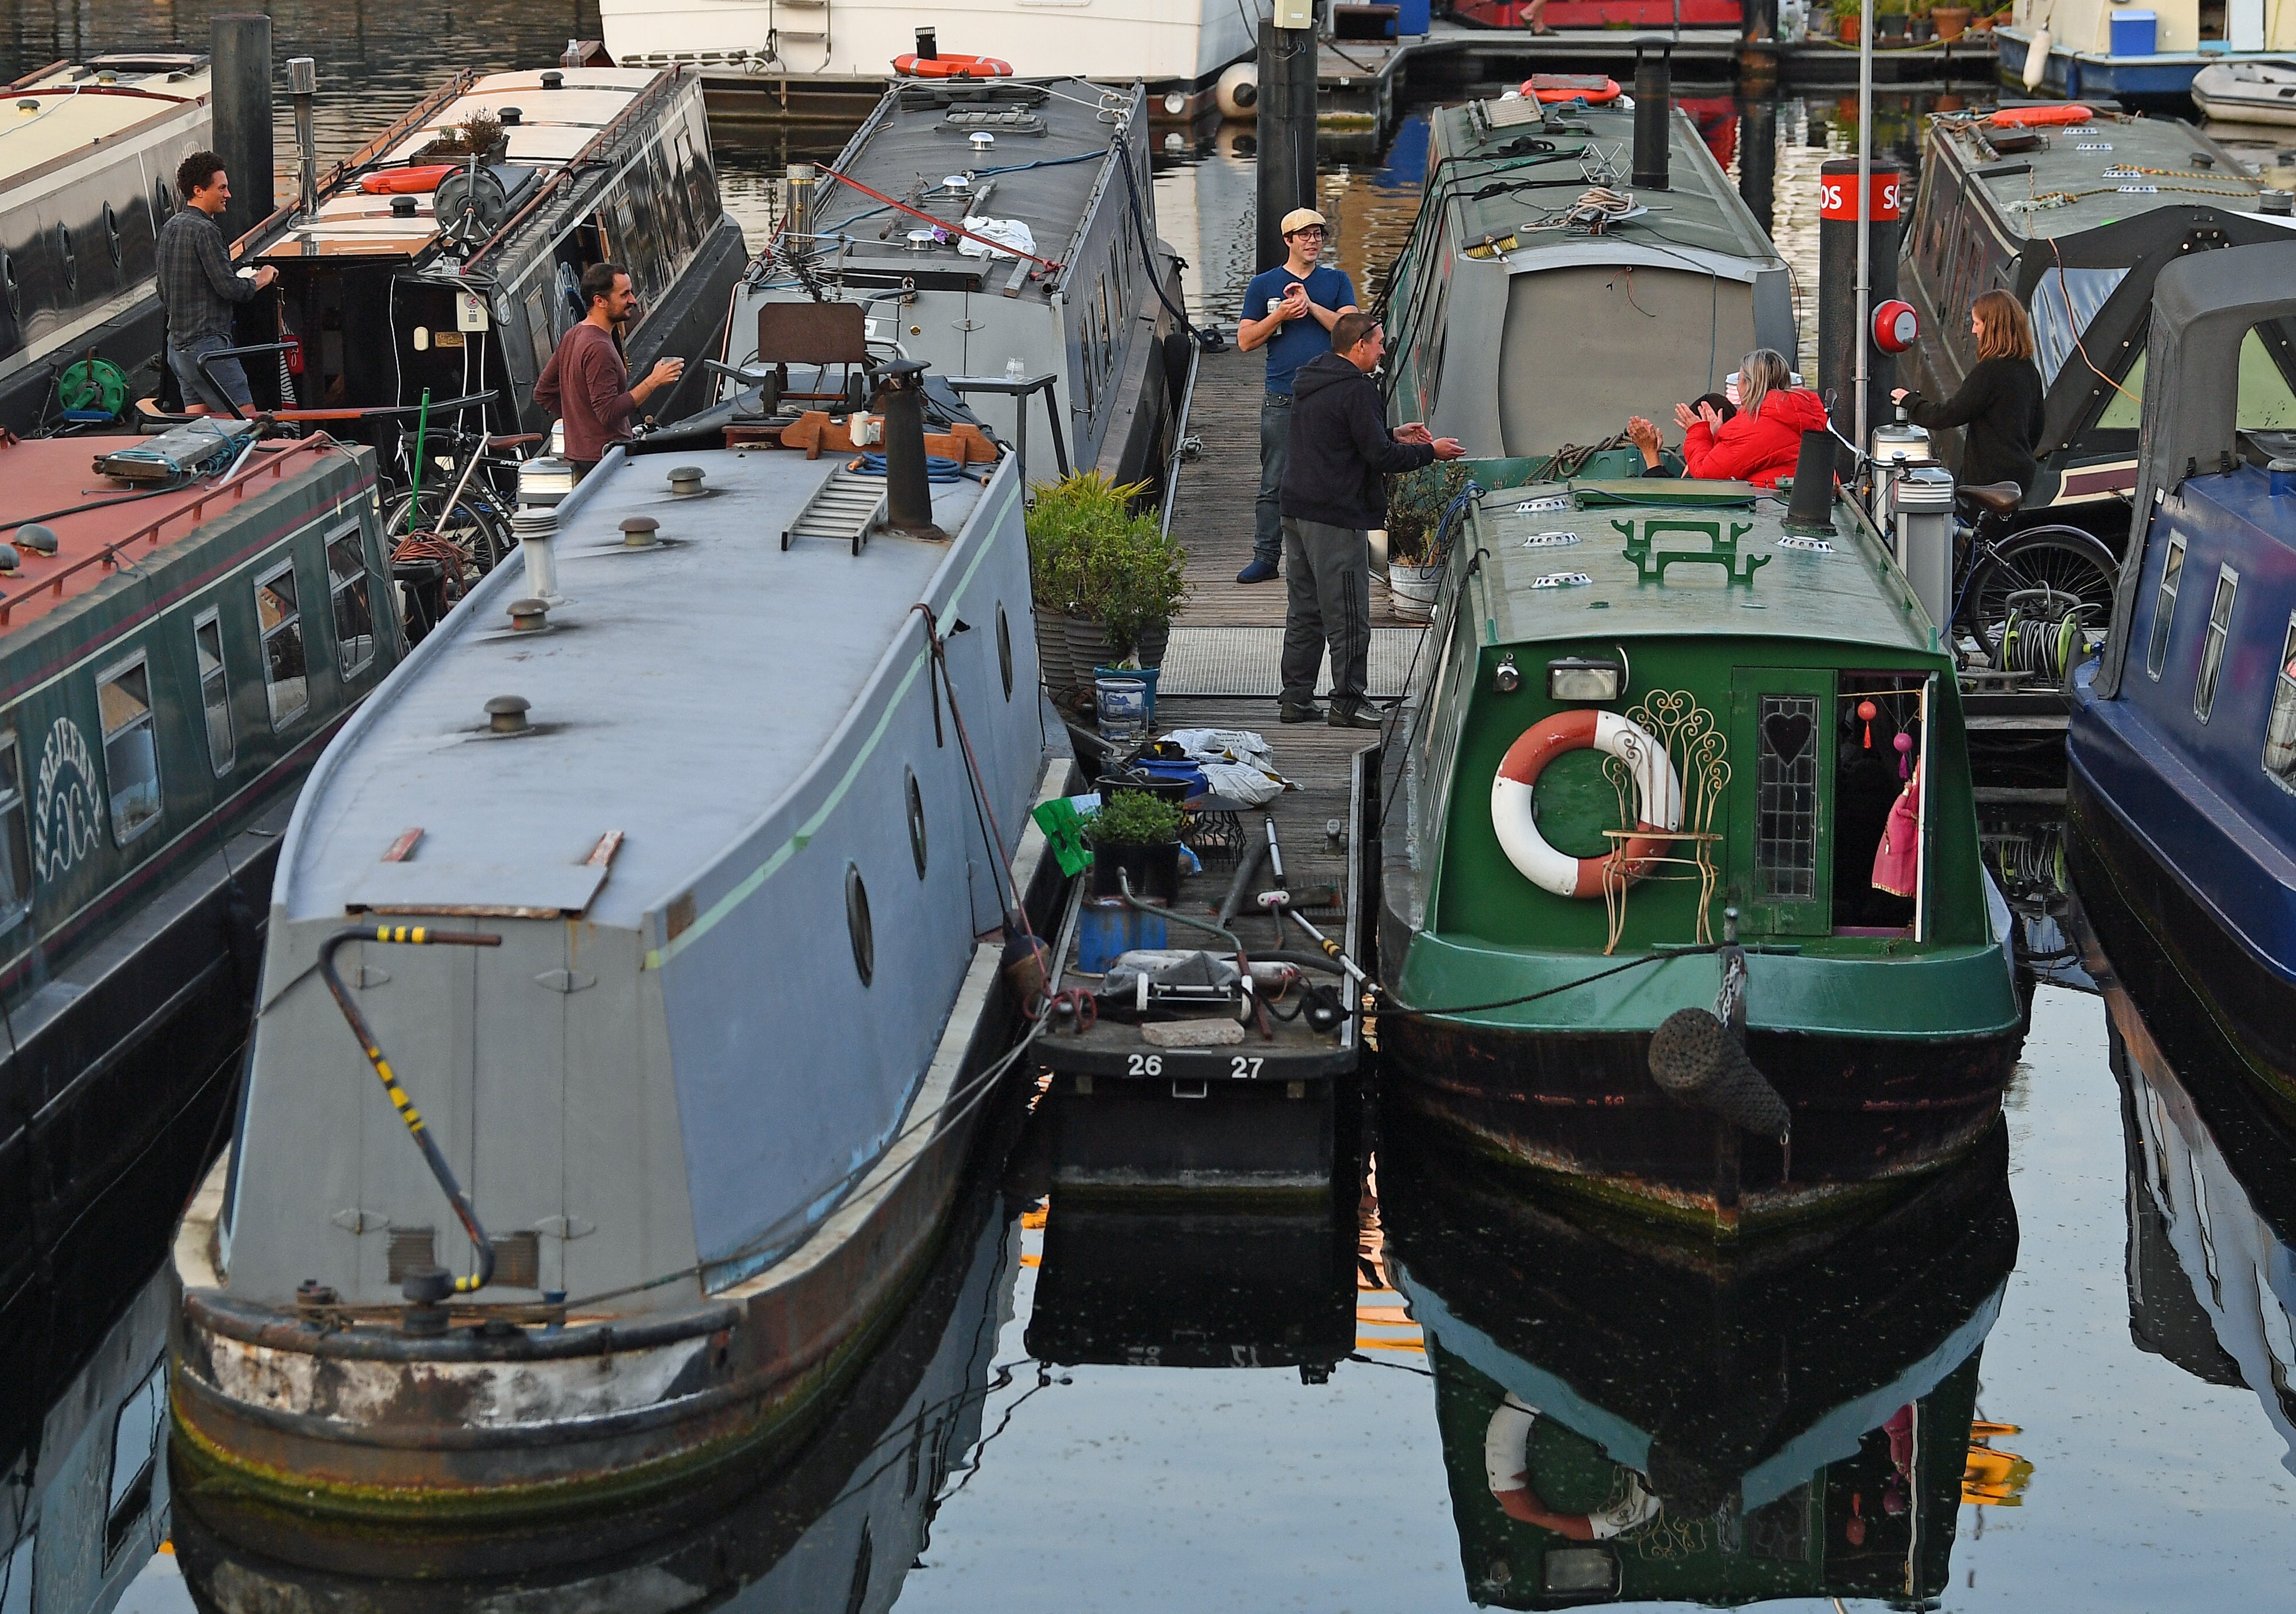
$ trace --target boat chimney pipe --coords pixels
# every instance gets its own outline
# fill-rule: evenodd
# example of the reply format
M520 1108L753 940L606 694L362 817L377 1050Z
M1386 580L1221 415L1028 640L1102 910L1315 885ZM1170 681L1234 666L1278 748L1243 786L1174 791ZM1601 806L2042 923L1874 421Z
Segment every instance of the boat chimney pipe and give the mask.
M1830 432L1822 430L1803 431L1784 526L1789 532L1805 536L1831 536L1836 531L1832 520L1837 443Z
M786 234L796 239L809 238L813 232L815 204L816 194L816 169L811 163L791 163L785 168L786 201Z
M529 596L547 605L564 603L555 587L554 545L559 523L555 507L526 506L517 510L512 518L513 535L519 539Z
M902 358L881 371L880 403L883 415L883 447L886 467L889 527L914 536L937 538L946 537L934 523L924 438L922 373L928 366L922 361Z
M316 191L317 158L313 121L313 107L316 93L316 61L309 56L291 57L287 63L290 93L292 99L299 164L299 211L305 219L316 217L318 208Z
M1672 105L1671 85L1670 41L1661 38L1637 39L1635 82L1635 113L1631 184L1636 190L1668 190L1669 186L1669 143Z
M915 29L915 56L922 61L938 61L937 29L931 27L920 27Z
M234 242L274 210L275 176L271 66L272 25L269 16L259 13L228 13L214 17L211 26L212 119L214 149L223 160L233 197L219 222L226 242Z

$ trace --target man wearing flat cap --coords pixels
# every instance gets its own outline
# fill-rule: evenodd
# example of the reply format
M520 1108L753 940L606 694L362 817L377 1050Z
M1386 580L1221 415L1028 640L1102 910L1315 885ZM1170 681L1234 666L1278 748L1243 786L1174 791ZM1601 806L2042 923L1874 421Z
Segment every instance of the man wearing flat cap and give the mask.
M1287 460L1295 373L1303 364L1332 350L1330 331L1340 316L1357 310L1349 276L1318 261L1327 234L1324 217L1309 208L1298 208L1283 216L1280 227L1288 252L1286 263L1259 274L1248 283L1237 342L1242 351L1267 348L1267 380L1260 420L1261 477L1255 505L1253 554L1236 579L1248 585L1276 578L1283 546L1280 502Z

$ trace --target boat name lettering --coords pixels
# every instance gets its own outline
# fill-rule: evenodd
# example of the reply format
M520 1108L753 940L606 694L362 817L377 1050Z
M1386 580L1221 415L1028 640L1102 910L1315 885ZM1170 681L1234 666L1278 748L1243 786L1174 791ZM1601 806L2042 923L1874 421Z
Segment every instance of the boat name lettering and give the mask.
M59 879L94 847L102 833L94 761L78 727L70 717L57 717L43 743L35 798L33 820L34 859L39 878L45 882Z
M2159 186L2152 184L2122 184L2117 187L2119 193L2148 194L2158 193Z
M1558 572L1543 576L1534 580L1531 586L1537 589L1544 589L1591 586L1592 578L1584 572Z
M1778 548L1826 554L1833 553L1833 545L1824 538L1798 535L1780 537L1776 543Z
M1576 545L1580 541L1578 534L1571 532L1549 532L1530 535L1523 541L1523 546L1528 548L1557 547Z

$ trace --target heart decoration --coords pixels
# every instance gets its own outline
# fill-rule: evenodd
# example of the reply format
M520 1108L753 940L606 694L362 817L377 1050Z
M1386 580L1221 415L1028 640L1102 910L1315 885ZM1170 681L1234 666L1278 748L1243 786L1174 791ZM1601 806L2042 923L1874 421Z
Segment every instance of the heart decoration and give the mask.
M1801 713L1775 713L1764 719L1764 733L1770 750L1782 764L1791 766L1802 753L1811 739L1813 725L1810 717Z

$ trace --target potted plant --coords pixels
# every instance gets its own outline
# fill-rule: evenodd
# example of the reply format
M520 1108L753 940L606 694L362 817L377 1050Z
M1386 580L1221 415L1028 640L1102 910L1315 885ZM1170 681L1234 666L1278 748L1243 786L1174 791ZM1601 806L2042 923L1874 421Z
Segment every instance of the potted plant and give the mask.
M1862 10L1860 0L1833 0L1832 8L1837 39L1844 45L1855 45L1859 41Z
M1388 504L1388 588L1398 614L1421 617L1429 616L1447 557L1441 549L1448 541L1442 530L1442 515L1471 480L1464 461L1434 463L1401 475L1392 482Z
M1929 14L1939 40L1948 44L1960 37L1967 30L1972 16L1972 8L1961 4L1945 4L1931 5Z
M1135 660L1142 670L1160 668L1174 612L1185 594L1185 551L1161 532L1153 515L1134 513L1134 502L1145 489L1145 484L1118 485L1094 472L1077 472L1059 482L1040 487L1028 519L1033 602L1046 682L1056 690L1088 690L1098 668L1122 660Z
M1086 823L1086 834L1094 848L1091 894L1095 897L1119 896L1126 882L1136 897L1168 905L1178 897L1178 856L1183 814L1177 805L1142 790L1121 790L1104 797L1099 808Z
M1903 44L1910 29L1907 10L1908 0L1874 0L1875 42L1877 48L1889 44Z
M495 114L482 110L472 113L461 124L440 128L421 155L424 158L467 157L475 152L489 162L500 162L506 154L508 139L504 127Z

